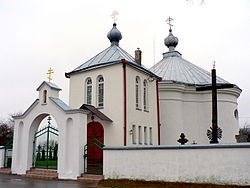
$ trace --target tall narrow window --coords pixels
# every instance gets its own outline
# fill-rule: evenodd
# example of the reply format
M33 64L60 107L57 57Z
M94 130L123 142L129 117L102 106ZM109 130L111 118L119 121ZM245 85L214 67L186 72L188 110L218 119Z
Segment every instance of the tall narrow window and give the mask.
M146 80L144 80L143 85L143 103L144 111L148 111L148 84Z
M147 141L147 127L144 127L144 144L147 145L148 144Z
M43 93L43 103L47 103L47 90L44 90Z
M151 126L149 129L149 139L150 145L153 145L153 140L152 135L153 137L152 128Z
M98 76L97 81L97 88L98 86L97 91L97 107L101 107L100 108L104 107L104 80L103 76Z
M92 82L91 78L87 78L86 83L86 104L92 104Z
M141 96L140 98L141 94L141 90L140 79L137 75L135 82L135 93L136 105L136 109L140 109L141 107Z
M134 124L132 127L132 143L135 144L136 144L136 127Z
M139 144L142 144L142 130L141 126L138 126L138 134Z

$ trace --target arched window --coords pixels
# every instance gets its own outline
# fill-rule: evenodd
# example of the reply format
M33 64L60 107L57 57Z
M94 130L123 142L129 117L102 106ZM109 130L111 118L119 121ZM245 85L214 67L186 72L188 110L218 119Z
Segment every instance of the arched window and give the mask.
M135 144L136 144L136 133L137 135L136 130L136 125L133 125L132 128L132 143Z
M47 90L44 90L43 93L43 103L47 103Z
M143 101L144 111L148 111L148 84L146 80L144 80L143 85Z
M104 80L103 76L98 76L97 81L97 107L103 108L104 106Z
M86 98L85 101L86 99L86 104L92 104L92 82L91 78L87 78L86 81L85 85L86 83L86 96L85 94Z
M141 86L140 79L137 75L135 82L135 93L136 105L136 109L141 109Z

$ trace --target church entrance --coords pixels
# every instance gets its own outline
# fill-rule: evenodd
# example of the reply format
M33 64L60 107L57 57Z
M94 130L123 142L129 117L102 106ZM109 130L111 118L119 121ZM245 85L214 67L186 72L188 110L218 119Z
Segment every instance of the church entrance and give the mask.
M58 129L50 124L52 119L49 115L47 121L47 125L44 127L39 128L38 131L36 131L34 135L33 150L33 165L32 163L33 168L52 169L57 169L58 149Z
M103 126L98 122L93 122L95 121L88 123L87 128L87 143L84 147L84 173L93 174L103 174L103 157L104 137L104 131Z

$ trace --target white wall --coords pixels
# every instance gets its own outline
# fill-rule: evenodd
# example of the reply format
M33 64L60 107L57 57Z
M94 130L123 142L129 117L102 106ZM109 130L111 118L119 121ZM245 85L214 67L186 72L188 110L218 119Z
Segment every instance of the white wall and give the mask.
M4 167L4 159L5 151L4 146L0 146L0 168Z
M98 109L111 119L114 123L100 121L104 128L104 144L108 146L120 146L124 145L124 96L123 67L122 63L118 64L75 74L70 75L70 86L69 103L72 108L79 108L82 104L86 103L86 90L85 85L87 77L92 79L92 105L97 107L97 84L96 79L101 74L104 78L104 108ZM148 82L148 75L126 64L127 102L127 127L126 131L127 145L132 145L132 135L129 131L131 130L133 125L137 125L137 140L138 138L138 126L141 126L143 130L147 126L147 143L149 143L149 128L152 127L153 137L153 144L157 144L158 137L157 124L157 116L156 81ZM135 80L136 76L139 76L141 81L141 102L142 106L141 110L136 110L135 105ZM148 95L149 111L145 112L143 109L143 81L147 79L148 87ZM144 145L144 136L142 139ZM142 135L144 135L143 131Z
M150 144L149 139L149 129L151 126L152 130L152 144L154 145L158 145L158 133L157 110L157 102L156 81L154 80L150 82L148 79L150 77L146 74L135 69L130 66L127 66L127 145L134 145L132 142L132 137L133 135L128 131L132 130L132 126L135 125L136 127L136 145L148 145ZM140 79L141 85L140 91L141 89L140 98L141 107L140 110L136 109L136 102L135 83L137 75ZM145 80L147 81L148 89L148 110L144 112L143 101L143 81ZM141 129L142 142L143 143L139 144L139 138L138 127L141 126L142 130ZM147 140L148 141L144 142L144 127L146 127L146 136Z
M75 74L70 75L70 83L69 100L69 104L71 108L81 108L82 104L86 104L85 97L86 99L85 92L85 85L86 79L90 77L92 80L92 105L97 107L97 76L102 75L104 79L104 108L98 109L111 119L114 123L104 122L100 122L104 128L104 145L123 145L123 128L124 124L123 119L123 76L122 64L118 64L114 65L92 70Z
M212 124L212 110L211 91L196 92L195 87L191 86L187 86L183 84L168 84L161 82L159 83L160 111L161 133L161 144L177 144L177 140L182 132L185 134L190 144L194 141L199 144L208 144L209 141L206 135L207 131ZM239 125L238 123L238 119L234 117L234 112L237 108L237 98L239 97L241 90L236 88L219 90L218 91L218 125L223 129L222 138L219 143L236 143L235 135L238 134Z
M227 184L250 185L250 162L249 158L250 154L250 144L220 144L218 145L197 145L173 146L137 147L108 147L104 149L104 173L105 179L120 179L124 178L129 179L156 180L170 182L185 182L204 183Z

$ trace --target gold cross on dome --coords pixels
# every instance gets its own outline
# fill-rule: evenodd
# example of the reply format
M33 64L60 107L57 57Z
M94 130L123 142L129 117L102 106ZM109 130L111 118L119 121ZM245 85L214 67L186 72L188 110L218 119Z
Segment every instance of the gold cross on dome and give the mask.
M111 17L114 21L115 23L117 21L117 17L115 16L119 15L118 11L114 10L111 15Z
M175 20L169 16L166 21L169 26L170 26L170 30L171 30L171 26L173 26L171 23L171 21Z
M48 77L47 77L49 81L49 83L52 79L51 74L53 74L55 72L50 68L47 73L48 75Z

